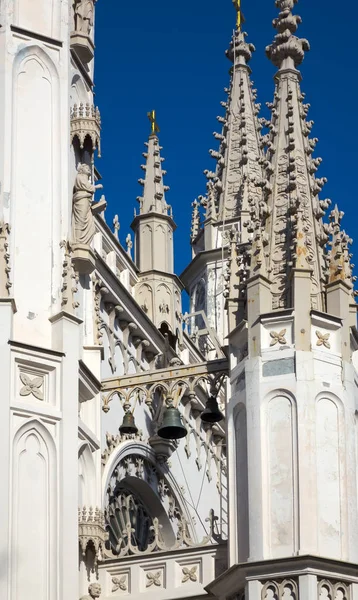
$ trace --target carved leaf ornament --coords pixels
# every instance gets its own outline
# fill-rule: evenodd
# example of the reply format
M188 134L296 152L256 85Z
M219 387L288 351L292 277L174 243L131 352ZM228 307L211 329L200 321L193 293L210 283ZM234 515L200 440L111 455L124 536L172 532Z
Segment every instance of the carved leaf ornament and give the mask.
M186 583L187 581L196 582L197 580L197 566L193 566L192 568L184 567L182 569L183 576L182 581L182 583Z
M147 580L146 586L147 588L152 586L153 585L157 587L161 587L162 584L161 579L161 575L162 575L161 571L157 571L159 572L153 573L149 572L146 574Z
M20 373L20 379L24 386L20 390L20 396L27 396L32 395L39 400L44 400L43 392L40 388L42 387L43 383L43 377L39 376L31 380L29 376L24 373Z
M317 346L323 346L328 349L332 348L329 342L330 333L323 334L317 330L316 333L316 335L318 339L316 343Z
M113 585L112 589L112 593L118 591L116 590L127 591L126 575L121 576L123 577L112 577L112 581Z

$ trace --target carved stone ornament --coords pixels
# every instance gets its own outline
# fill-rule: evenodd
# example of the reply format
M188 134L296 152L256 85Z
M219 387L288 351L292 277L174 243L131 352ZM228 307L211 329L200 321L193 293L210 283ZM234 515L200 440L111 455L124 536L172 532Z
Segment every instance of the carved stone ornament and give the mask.
M91 182L91 170L88 165L79 163L77 169L77 174L74 185L73 194L72 223L72 236L75 243L89 246L95 233L95 228L93 216L91 209L94 194L96 190L103 188L102 184L93 185Z
M157 587L161 587L162 585L162 573L163 572L159 571L154 573L150 572L149 571L146 575L147 582L146 580L146 587L148 588L152 586L153 585Z
M105 527L105 521L103 513L97 507L94 511L92 507L88 509L84 506L83 509L79 509L78 517L79 523L79 541L83 557L85 558L87 548L89 544L94 548L95 554L95 566L100 558L100 553L103 554L105 543L109 537Z
M20 396L26 396L33 395L36 399L40 400L44 400L44 395L41 389L44 383L44 379L41 375L32 379L25 373L20 373L20 379L24 386L20 390Z
M94 20L94 4L93 0L74 0L74 30L71 34L71 47L73 47L81 60L86 63L90 62L94 55L94 45L90 36L93 28Z
M62 289L61 287L62 296L61 305L63 309L71 314L75 314L76 308L79 308L79 303L75 297L78 290L77 285L78 287L79 274L75 271L72 259L72 248L69 242L64 241L59 244L64 250L64 254L62 278Z
M10 290L12 284L10 281L10 273L11 269L10 264L10 256L8 251L9 243L10 225L0 220L0 296L5 298L9 296Z
M270 344L271 347L277 345L275 344L280 344L282 345L287 344L286 338L285 340L286 329L284 329L279 332L273 331L270 332L270 336L272 340Z
M119 577L112 577L112 582L113 586L112 589L112 593L113 593L119 590L123 591L127 591L128 588L127 583L127 575L123 575Z
M349 586L342 582L336 581L330 581L325 579L318 582L318 600L350 600L350 593Z
M194 567L183 567L182 570L183 575L182 582L183 583L185 583L189 581L193 582L197 582L198 577L197 576L197 566L192 566Z
M91 583L88 587L88 595L83 596L79 599L81 600L92 600L100 597L101 593L101 586L99 583L95 582L96 583Z
M288 579L286 580L276 581L272 581L266 582L263 586L261 594L261 600L298 600L298 586L295 580Z
M101 158L101 142L100 138L101 126L101 121L99 109L93 105L86 103L87 104L80 103L79 105L75 104L74 105L70 112L70 136L71 144L76 136L79 141L80 147L83 150L85 140L87 137L91 139L92 143L92 150L98 149L98 157Z
M330 342L329 344L330 333L326 333L324 334L317 330L316 333L315 331L317 337L316 346L323 346L328 349L332 348L331 347Z

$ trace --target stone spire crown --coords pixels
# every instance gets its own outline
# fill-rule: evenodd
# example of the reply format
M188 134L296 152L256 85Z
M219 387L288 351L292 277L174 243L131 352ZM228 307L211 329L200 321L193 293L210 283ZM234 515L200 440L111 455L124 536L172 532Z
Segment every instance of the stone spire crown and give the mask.
M151 131L148 141L145 145L147 149L143 154L146 163L140 166L145 173L145 178L137 180L143 187L143 195L137 198L140 206L140 214L155 213L162 215L172 216L171 211L171 207L166 203L165 194L170 188L164 184L163 177L167 172L161 167L165 159L160 154L162 148L159 143L158 133L159 129L155 119L155 110L148 114L151 122Z
M222 125L222 133L214 133L214 137L220 142L219 151L210 150L210 154L217 162L216 172L204 171L212 187L210 191L215 200L209 203L211 219L215 212L215 218L218 222L232 220L246 220L250 214L250 201L255 197L255 202L259 202L262 193L257 184L262 182L262 162L263 158L260 143L260 134L261 126L257 117L261 105L256 104L256 91L250 78L251 71L248 64L255 49L253 44L246 42L246 34L238 27L234 32L229 48L225 54L232 63L230 88L225 90L228 95L227 101L221 103L226 110L225 117L218 116L218 120ZM246 234L243 229L241 235L245 238Z
M270 215L266 231L269 239L268 266L268 275L272 282L273 304L274 309L292 306L292 288L290 275L292 268L311 271L311 303L313 308L324 311L324 284L328 278L326 244L329 232L322 219L331 200L319 200L318 195L326 182L325 178L318 179L314 176L322 159L312 159L312 154L318 140L308 138L314 122L306 119L310 105L303 103L304 95L300 89L301 74L297 69L309 47L308 41L294 36L302 19L291 12L297 0L276 0L276 5L280 10L278 18L274 19L273 25L277 32L272 44L266 48L266 54L273 63L279 69L275 77L275 91L273 103L268 105L272 114L269 130L263 141L267 148L267 158L266 169L268 184L266 188L266 198Z

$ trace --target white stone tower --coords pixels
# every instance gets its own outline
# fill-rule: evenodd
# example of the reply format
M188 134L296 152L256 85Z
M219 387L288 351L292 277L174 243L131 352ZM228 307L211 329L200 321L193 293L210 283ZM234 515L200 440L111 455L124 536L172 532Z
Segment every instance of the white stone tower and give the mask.
M73 5L66 0L4 0L0 5L1 32L0 37L1 134L0 159L0 283L1 337L0 341L2 390L0 408L0 466L1 476L0 509L0 554L1 558L0 597L13 600L32 598L39 600L59 600L78 597L78 463L78 365L80 349L81 320L72 314L73 274L68 252L71 233L72 190L75 161L70 158L70 83L83 91L81 101L90 102L93 68L93 1L76 1ZM81 138L87 121L98 122L98 117L82 114L82 129L77 114L77 133Z
M139 179L139 183L143 186L143 195L138 198L139 206L139 214L135 216L132 227L135 233L135 262L140 272L139 281L136 287L136 298L141 307L147 315L164 334L168 334L173 344L181 329L181 295L182 285L179 279L174 273L174 257L173 234L176 228L172 214L172 208L166 202L165 194L170 188L163 183L163 177L167 172L161 167L165 159L160 154L161 148L158 137L159 129L155 119L155 110L148 115L151 121L151 133L146 144L147 151L143 153L146 163L141 167L145 174L145 179Z
M230 334L231 376L231 396L228 406L228 436L230 519L229 546L230 569L207 588L220 598L245 596L246 600L287 599L355 598L358 591L355 566L358 559L357 469L357 373L355 369L357 348L356 305L354 301L348 237L341 228L342 213L336 208L331 212L329 226L322 221L330 201L317 198L326 180L315 178L321 159L311 157L317 140L309 137L313 123L306 119L309 107L300 88L301 75L298 70L309 42L294 36L301 18L291 13L295 0L275 0L280 12L274 23L277 33L274 41L267 49L267 55L276 67L274 102L270 105L272 116L264 141L266 148L264 203L253 203L251 212L252 246L246 257L239 245L232 243L230 287L240 286L245 293L246 316ZM239 280L237 267L244 264L246 275L244 284Z
M246 35L239 29L241 11L238 11L238 26L235 31L226 55L233 64L229 89L224 89L228 96L227 101L221 103L225 111L225 116L216 117L222 125L222 132L213 134L220 144L218 151L210 150L210 154L218 163L215 171L205 171L208 182L206 195L193 203L193 212L191 241L193 253L193 260L181 276L191 297L191 312L203 310L207 315L210 326L216 331L222 345L228 332L225 308L227 296L230 301L231 322L240 318L236 314L239 309L239 291L235 290L232 295L227 293L225 281L225 266L228 255L229 242L233 235L241 243L246 243L251 235L245 224L249 218L251 202L259 203L263 190L256 184L262 182L262 153L260 135L261 126L257 116L261 105L255 104L256 92L250 79L251 70L248 64L255 49L253 45L245 41ZM201 223L201 211L205 220Z

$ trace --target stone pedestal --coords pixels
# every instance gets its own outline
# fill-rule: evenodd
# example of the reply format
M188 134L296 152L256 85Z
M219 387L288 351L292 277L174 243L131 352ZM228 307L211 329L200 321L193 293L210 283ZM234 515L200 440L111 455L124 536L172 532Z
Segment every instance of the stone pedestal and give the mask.
M94 45L90 37L82 33L78 32L72 32L70 35L71 48L75 50L82 62L89 63L93 59L94 53Z
M73 244L72 248L73 250L72 259L74 266L75 271L81 274L88 274L92 273L95 268L95 255L93 251L90 246L82 244Z

